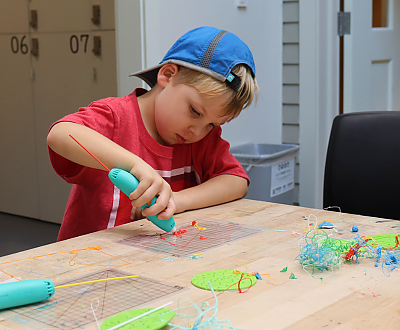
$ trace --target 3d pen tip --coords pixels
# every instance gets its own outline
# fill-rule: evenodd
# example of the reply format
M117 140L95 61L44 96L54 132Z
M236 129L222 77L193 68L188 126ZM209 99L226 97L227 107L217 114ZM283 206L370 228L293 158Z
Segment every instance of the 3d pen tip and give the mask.
M174 229L173 227L171 231L169 232L174 233L176 232L176 228L174 225Z

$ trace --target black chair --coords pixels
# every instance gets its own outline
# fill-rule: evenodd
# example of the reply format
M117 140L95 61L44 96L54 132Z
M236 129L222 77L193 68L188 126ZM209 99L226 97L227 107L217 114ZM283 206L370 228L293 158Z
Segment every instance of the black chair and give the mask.
M339 206L342 212L383 218L400 220L400 111L379 111L375 112L363 112L338 115L333 122L327 153L325 168L323 204L324 208L330 206Z

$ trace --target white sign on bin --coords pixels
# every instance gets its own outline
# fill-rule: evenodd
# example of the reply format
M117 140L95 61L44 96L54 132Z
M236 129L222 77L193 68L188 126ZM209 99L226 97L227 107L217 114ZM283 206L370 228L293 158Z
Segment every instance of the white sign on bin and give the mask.
M274 197L284 193L294 188L294 166L295 158L290 159L282 162L278 164L271 167L271 184L270 197Z

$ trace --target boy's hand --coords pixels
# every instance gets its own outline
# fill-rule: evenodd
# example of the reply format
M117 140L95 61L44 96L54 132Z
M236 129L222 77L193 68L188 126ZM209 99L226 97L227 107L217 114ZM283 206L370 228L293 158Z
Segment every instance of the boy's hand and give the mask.
M149 202L150 202L153 197L157 196L157 200L155 204L148 208L142 210L142 216L153 216L158 214L158 219L163 220L169 219L175 213L176 207L173 197L173 193L169 184L150 166L144 162L138 162L131 168L130 173L134 175L140 182L135 191L131 193L129 197L132 201L132 205L135 207L140 207Z

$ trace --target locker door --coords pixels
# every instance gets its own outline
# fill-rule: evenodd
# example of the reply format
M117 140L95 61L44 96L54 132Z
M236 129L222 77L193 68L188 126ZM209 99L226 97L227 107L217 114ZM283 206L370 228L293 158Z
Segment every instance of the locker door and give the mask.
M37 138L36 142L38 169L40 219L60 223L62 219L69 193L71 187L58 176L52 168L50 163L46 141L46 137L51 124L68 114L78 111L79 107L87 105L91 102L91 88L93 76L93 72L90 61L90 55L82 50L75 53L70 52L70 39L75 47L75 39L77 47L85 43L86 36L81 44L79 34L71 33L48 33L35 35L39 41L39 56L33 60L32 65L35 75L33 83L35 118L35 123ZM88 34L84 34L89 38Z
M88 31L91 27L91 5L89 0L59 0L55 1L49 0L30 0L30 10L37 10L38 22L37 32L43 33L71 32L76 31Z
M53 170L49 160L46 142L47 133L51 124L66 115L78 111L79 107L90 105L93 100L117 95L116 75L115 28L103 31L91 21L92 14L90 1L65 1L60 7L70 16L70 20L74 22L69 26L63 21L51 25L46 21L42 23L43 19L50 20L52 16L45 3L54 1L50 0L32 0L32 4L37 6L39 21L36 33L31 34L33 38L37 38L39 43L39 55L33 58L32 65L35 75L33 83L35 122L37 139L36 144L37 151L40 219L60 223L62 219L71 186L63 181ZM96 54L92 51L95 47L95 39L100 47ZM103 16L103 10L101 10L101 19ZM114 16L113 12L107 14ZM41 14L43 9L46 14ZM52 8L53 12L57 8Z
M0 211L3 212L38 218L39 214L39 202L37 172L35 136L32 84L32 75L30 61L30 40L28 20L28 5L26 0L0 1L0 101L0 121L1 125L0 134L0 148L1 152L0 171Z

